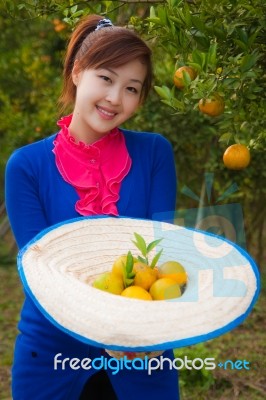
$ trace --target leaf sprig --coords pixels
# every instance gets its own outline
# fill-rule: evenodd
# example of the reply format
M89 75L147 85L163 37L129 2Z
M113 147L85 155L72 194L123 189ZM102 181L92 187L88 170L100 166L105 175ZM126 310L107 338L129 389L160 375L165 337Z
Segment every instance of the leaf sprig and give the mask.
M143 256L138 256L138 260L148 265L152 268L154 268L158 262L159 259L163 251L163 249L162 249L155 255L150 264L148 258L149 254L162 240L162 238L160 239L155 240L151 242L147 245L145 239L139 234L135 232L134 231L135 240L131 240L134 244L140 251L142 255Z
M138 256L137 259L142 262L148 265L153 269L157 264L160 257L162 253L163 249L162 249L155 255L150 264L148 257L149 253L161 242L162 238L153 241L147 245L143 237L139 234L135 232L134 234L135 238L135 242L133 239L132 241L135 245L140 251L142 256ZM125 287L131 286L134 280L135 276L135 272L133 271L134 263L134 258L131 252L132 251L128 251L126 261L123 266L123 281Z

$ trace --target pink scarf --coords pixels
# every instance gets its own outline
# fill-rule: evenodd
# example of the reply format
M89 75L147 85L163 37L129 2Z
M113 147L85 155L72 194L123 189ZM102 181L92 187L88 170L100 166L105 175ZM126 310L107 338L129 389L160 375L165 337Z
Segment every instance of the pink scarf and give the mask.
M75 208L78 213L85 216L99 214L118 215L116 204L119 199L119 193L122 180L128 173L131 167L132 162L127 150L124 136L120 130L116 128L111 131L102 138L92 144L88 145L82 142L76 143L74 138L70 134L68 127L72 119L72 115L63 118L57 122L61 129L54 141L54 151L56 165L64 180L73 186L76 190L80 198L76 203Z

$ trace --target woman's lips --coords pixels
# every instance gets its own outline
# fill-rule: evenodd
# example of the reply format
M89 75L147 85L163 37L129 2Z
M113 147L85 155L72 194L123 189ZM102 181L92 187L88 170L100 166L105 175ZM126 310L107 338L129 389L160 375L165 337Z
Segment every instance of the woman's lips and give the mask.
M118 114L114 112L105 108L99 107L101 106L96 106L96 108L98 112L102 118L107 120L111 120Z

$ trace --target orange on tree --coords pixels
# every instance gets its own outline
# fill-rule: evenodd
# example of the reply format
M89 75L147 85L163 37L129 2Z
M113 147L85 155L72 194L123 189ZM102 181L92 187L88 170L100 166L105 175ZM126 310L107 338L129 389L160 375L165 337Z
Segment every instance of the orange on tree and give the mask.
M225 166L229 169L236 170L240 170L245 168L249 165L250 161L251 158L249 149L245 145L238 143L237 143L228 147L225 151L223 155L223 161Z
M200 111L205 114L215 117L220 115L224 112L225 104L223 99L218 93L214 93L213 95L208 98L204 98L199 101L198 106Z
M54 29L56 32L60 32L65 29L66 29L66 24L60 20L56 18L56 19L53 20L54 28Z
M181 290L179 284L174 280L170 278L160 278L154 282L149 291L153 300L165 300L178 298L182 295Z
M185 86L184 73L187 73L192 81L193 80L196 78L197 74L195 70L192 67L188 66L182 66L175 71L174 78L174 85L179 89L183 89Z
M146 300L152 300L152 297L149 292L144 289L143 288L138 286L133 285L128 287L122 291L121 296L122 296L135 299Z
M158 267L158 278L170 278L180 285L184 285L187 281L187 274L184 267L178 262L176 261L167 261Z

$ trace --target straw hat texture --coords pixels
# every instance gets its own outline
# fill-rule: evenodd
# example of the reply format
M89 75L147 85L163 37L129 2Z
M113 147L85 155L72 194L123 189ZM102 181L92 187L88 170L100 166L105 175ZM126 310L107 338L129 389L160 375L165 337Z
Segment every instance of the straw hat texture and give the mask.
M89 344L111 350L126 351L157 351L190 345L216 337L236 327L247 317L256 301L259 293L259 275L255 263L243 249L223 238L208 233L186 228L163 222L119 217L90 217L71 220L47 229L38 235L19 252L18 259L19 272L24 287L42 313L55 325L77 339ZM138 251L132 242L135 231L143 236L147 243L160 238L164 238L154 251L163 250L160 262L176 260L184 266L188 275L188 282L185 292L180 298L169 301L146 301L126 298L108 293L92 287L91 282L98 274L111 270L114 259L130 251L135 255Z

